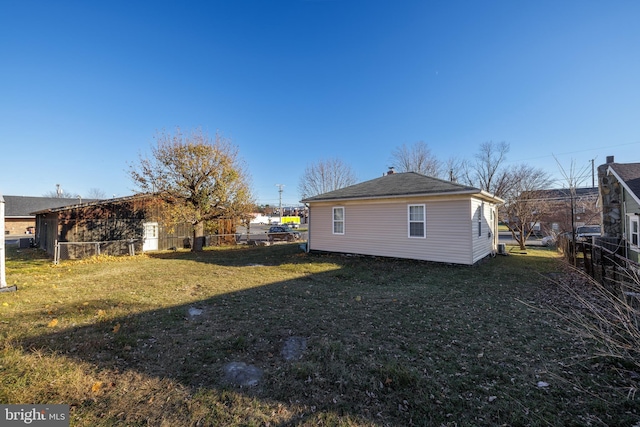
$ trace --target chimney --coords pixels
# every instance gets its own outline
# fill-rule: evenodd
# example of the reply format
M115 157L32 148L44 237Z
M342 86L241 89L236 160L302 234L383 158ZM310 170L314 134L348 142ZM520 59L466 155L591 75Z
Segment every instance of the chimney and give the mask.
M614 163L614 156L607 156L606 158L606 162L607 164L612 163Z
M395 170L393 166L392 166L390 167L389 168L389 169L387 173L387 175L390 175L395 173Z

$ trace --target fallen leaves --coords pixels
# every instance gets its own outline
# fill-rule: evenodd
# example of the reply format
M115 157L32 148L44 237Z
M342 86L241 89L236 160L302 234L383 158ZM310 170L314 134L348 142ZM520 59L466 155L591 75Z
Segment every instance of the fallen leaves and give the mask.
M58 325L58 320L57 318L53 318L47 325L47 327L52 328Z

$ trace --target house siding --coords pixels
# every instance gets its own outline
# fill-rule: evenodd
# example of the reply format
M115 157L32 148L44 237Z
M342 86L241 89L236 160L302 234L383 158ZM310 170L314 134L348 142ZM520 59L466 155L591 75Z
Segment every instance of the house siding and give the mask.
M487 241L492 241L484 236L483 242L476 245L473 241L478 240L476 223L475 230L472 216L474 211L469 198L412 198L376 201L346 201L342 203L312 203L309 213L312 230L309 241L309 250L415 259L429 261L462 264L471 264L491 252L486 250ZM408 238L408 215L407 210L409 204L424 204L426 208L426 238ZM343 235L335 235L332 231L332 207L345 206L345 229ZM485 209L491 204L485 203Z
M627 242L628 251L626 257L631 260L637 263L640 263L640 249L632 245L629 227L629 216L640 212L640 206L633 196L625 189L623 189L623 198L624 204L623 209L626 215L622 220L623 233Z
M473 225L472 240L473 255L472 264L487 256L488 253L495 252L494 241L493 236L495 235L494 222L491 216L491 211L494 205L477 199L471 199L471 222ZM478 211L482 211L481 224L478 220ZM479 234L478 230L479 225L481 229Z

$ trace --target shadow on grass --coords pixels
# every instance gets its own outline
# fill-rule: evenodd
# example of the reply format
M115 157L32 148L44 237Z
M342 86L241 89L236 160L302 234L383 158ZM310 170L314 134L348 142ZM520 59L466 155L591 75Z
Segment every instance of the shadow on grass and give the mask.
M191 303L100 320L95 323L42 334L19 343L26 350L59 354L97 367L112 378L114 396L124 394L136 384L120 385L119 376L130 371L152 378L173 381L190 390L179 410L184 411L184 425L321 425L442 425L454 421L459 425L538 425L573 420L574 412L584 410L584 396L573 399L561 389L539 390L534 386L548 368L549 357L564 359L572 354L574 343L552 330L555 320L541 312L532 311L517 300L535 299L543 284L514 268L510 257L496 258L474 268L398 260L331 256L310 258L285 245L281 248L254 248L223 251L161 253L150 256L167 261L180 260L256 269L272 266L330 260L340 268L204 299ZM84 408L101 414L104 425L158 423L163 416L144 402L132 413L112 405L115 400L107 395ZM224 380L223 367L230 362L242 362L257 367L265 373L255 387L239 387ZM300 357L289 360L282 354L289 337L303 338L307 347ZM77 304L61 310L79 310Z
M193 252L185 250L177 251L147 252L146 255L152 258L166 260L172 260L177 259L218 265L244 267L251 264L274 266L284 263L291 264L297 264L309 262L306 254L300 249L298 244L288 243L283 243L265 247L261 247L242 245L219 247L207 247L203 252Z

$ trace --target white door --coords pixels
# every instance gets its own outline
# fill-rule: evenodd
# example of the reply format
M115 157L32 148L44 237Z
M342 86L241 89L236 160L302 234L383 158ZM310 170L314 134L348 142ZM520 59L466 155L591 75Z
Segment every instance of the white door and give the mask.
M156 222L143 223L144 230L143 241L143 251L151 251L158 250L158 223Z

